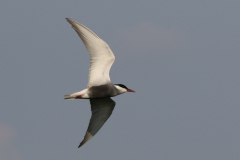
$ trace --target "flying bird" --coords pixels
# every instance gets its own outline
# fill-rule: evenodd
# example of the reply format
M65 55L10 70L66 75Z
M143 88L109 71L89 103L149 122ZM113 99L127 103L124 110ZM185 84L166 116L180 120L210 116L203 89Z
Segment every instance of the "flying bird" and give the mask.
M83 42L87 50L90 54L90 60L89 77L89 81L86 89L72 94L65 95L65 99L88 99L90 100L92 115L90 120L89 125L83 140L78 147L79 148L91 139L100 129L111 115L116 103L110 98L126 92L136 92L121 84L115 84L111 83L110 77L109 75L110 69L115 60L115 57L113 53L107 43L100 38L93 32L85 26L74 20L67 18L66 19L72 26L72 27L77 33Z

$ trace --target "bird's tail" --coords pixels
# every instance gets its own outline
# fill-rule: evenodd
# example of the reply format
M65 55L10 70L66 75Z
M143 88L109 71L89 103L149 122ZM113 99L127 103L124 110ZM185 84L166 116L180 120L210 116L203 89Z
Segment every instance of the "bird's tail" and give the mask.
M76 95L74 94L69 94L64 96L65 98L63 99L76 99Z
M87 89L86 89L82 90L82 91L70 94L64 96L66 100L67 99L81 99L88 98L86 92L87 94Z

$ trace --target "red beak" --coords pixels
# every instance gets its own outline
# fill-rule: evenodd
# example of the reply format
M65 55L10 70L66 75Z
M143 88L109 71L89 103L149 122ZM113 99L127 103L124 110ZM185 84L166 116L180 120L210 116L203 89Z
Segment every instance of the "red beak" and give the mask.
M127 92L136 92L130 89L127 89Z

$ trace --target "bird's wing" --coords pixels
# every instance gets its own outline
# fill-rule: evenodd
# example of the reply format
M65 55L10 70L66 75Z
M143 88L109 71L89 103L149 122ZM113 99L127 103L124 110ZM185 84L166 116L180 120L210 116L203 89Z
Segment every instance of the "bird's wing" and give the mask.
M115 106L115 102L110 98L105 98L101 99L90 99L91 108L92 114L89 124L88 128L84 137L84 138L78 147L78 148L80 147L90 140L100 129L111 115L113 110Z
M90 59L91 61L89 71L89 79L88 88L92 87L90 86L102 85L107 83L110 82L110 77L109 75L110 69L115 60L115 57L113 53L107 43L100 38L93 32L89 29L76 21L66 18L67 21L71 24L73 29L75 30L82 40L86 48L90 54Z

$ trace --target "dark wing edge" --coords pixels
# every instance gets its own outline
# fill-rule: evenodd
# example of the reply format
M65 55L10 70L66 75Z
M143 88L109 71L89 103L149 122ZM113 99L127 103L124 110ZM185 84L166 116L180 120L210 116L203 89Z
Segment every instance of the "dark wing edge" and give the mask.
M107 120L111 115L116 103L110 98L105 98L101 99L90 99L91 108L92 114L89 124L88 128L84 137L84 138L78 147L79 148L89 141L101 128Z

